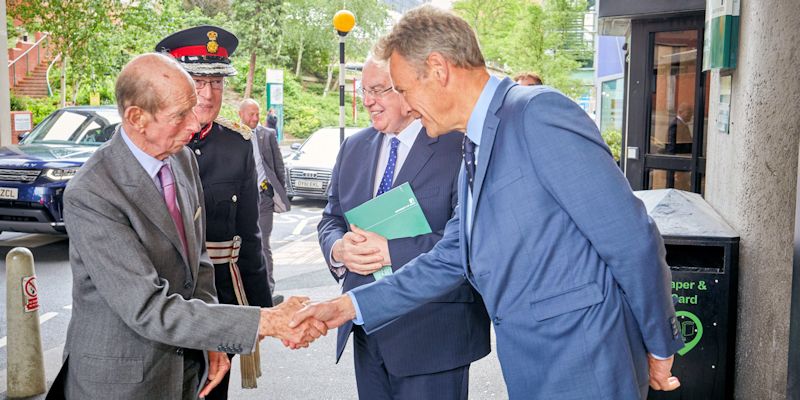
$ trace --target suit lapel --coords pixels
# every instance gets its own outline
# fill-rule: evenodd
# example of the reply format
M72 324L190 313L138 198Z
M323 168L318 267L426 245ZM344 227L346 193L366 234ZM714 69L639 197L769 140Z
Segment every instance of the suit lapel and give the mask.
M366 171L368 178L369 185L365 186L365 193L362 191L362 200L357 204L360 204L373 198L375 194L374 190L376 177L377 165L383 142L384 134L373 129L374 133L368 142L368 153L370 157L369 161L366 165L369 167Z
M110 146L112 151L117 158L121 159L125 167L112 171L116 182L120 182L122 190L130 200L139 210L173 245L178 252L183 255L182 244L178 235L177 229L168 211L163 197L156 187L153 181L135 158L119 133L113 136Z
M478 156L475 180L473 184L473 218L477 212L480 201L483 185L491 157L500 119L496 114L499 109L502 105L509 89L513 86L513 82L507 78L502 80L497 88L489 107L484 123L482 137L478 149ZM476 226L475 225L474 217L472 227Z
M404 182L411 182L419 173L435 153L431 147L434 143L438 142L438 138L429 138L426 131L423 127L418 134L416 139L404 162L402 167L393 182L393 188Z

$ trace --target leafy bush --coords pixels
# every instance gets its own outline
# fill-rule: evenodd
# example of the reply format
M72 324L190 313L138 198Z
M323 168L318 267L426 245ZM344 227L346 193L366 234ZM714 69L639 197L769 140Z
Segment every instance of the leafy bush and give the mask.
M45 118L57 109L58 109L58 97L52 97L39 99L22 96L16 96L12 94L10 98L11 108L10 106L11 111L31 111L34 126L40 123Z
M609 147L615 161L619 161L620 153L621 155L622 136L621 131L614 128L606 128L602 133L602 137L606 143Z

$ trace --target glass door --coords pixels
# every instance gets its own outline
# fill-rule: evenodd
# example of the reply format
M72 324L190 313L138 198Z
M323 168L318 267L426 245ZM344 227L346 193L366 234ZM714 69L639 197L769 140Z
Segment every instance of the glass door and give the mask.
M629 66L626 75L627 85L625 143L626 153L624 169L633 190L673 188L700 193L704 191L705 157L705 135L708 113L709 74L702 72L703 14L698 13L655 20L633 20L630 38Z
M698 49L702 49L702 32L698 29L658 32L651 33L651 74L649 78L650 87L648 132L649 136L645 158L645 180L647 189L673 188L703 193L705 159L703 135L708 112L706 99L708 94L707 73L702 73L700 55Z

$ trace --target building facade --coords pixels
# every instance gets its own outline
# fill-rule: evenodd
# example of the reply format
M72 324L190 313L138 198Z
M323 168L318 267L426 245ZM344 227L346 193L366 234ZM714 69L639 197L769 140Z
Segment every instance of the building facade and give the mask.
M800 91L800 81L796 69L800 61L800 2L776 0L744 1L739 5L738 42L735 68L703 70L705 36L707 9L705 0L603 0L598 6L599 33L624 38L625 59L622 118L623 140L622 166L632 189L674 188L699 193L740 235L738 294L734 383L733 396L738 399L800 399L798 383L800 362L800 228L796 221L800 119L794 99Z

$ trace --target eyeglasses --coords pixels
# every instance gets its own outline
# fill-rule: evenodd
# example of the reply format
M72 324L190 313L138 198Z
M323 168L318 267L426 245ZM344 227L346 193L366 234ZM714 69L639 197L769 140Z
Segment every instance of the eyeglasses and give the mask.
M391 86L385 89L371 90L366 89L362 87L358 89L358 93L363 97L369 96L376 99L383 98L387 94L393 91L394 88Z
M210 84L212 90L221 90L224 86L224 79L206 80L202 80L194 79L196 90L203 90L206 86Z

